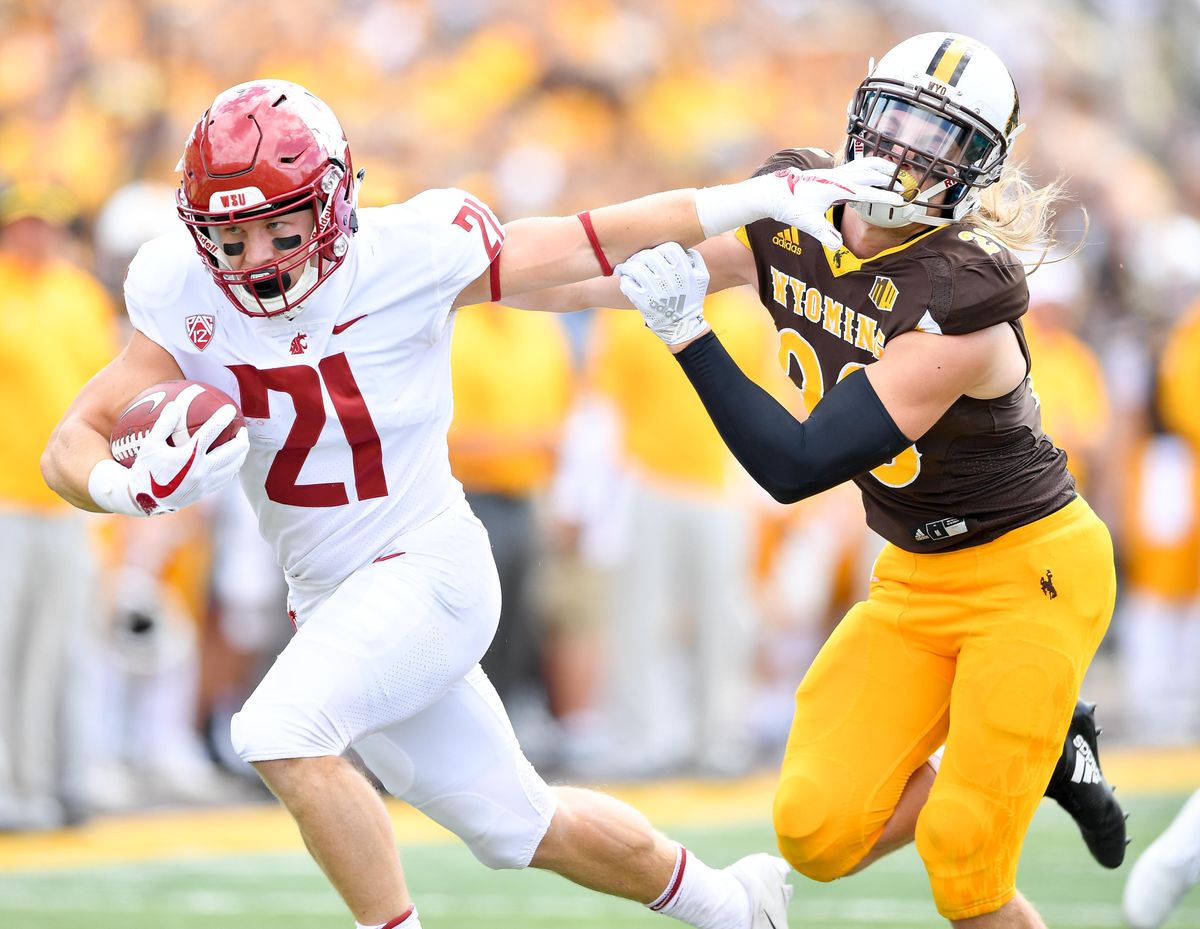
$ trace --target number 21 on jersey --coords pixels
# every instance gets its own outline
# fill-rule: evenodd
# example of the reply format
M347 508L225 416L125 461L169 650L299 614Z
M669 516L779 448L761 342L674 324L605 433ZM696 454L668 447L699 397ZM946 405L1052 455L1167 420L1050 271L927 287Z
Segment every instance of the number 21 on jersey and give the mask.
M359 501L386 496L388 492L380 438L343 352L321 359L316 369L302 364L262 370L246 364L229 365L238 382L243 413L248 418L270 418L270 392L289 394L295 410L295 420L282 448L275 455L265 481L265 491L271 501L286 505L308 507L329 507L345 505L350 501L344 482L301 484L296 481L308 455L318 441L326 421L322 384L327 392L351 450L356 497Z
M815 349L795 329L780 330L780 343L779 360L785 372L789 372L792 360L799 366L802 381L801 392L804 405L811 412L824 395L823 375ZM920 473L920 454L915 445L911 445L890 461L871 470L870 474L881 483L892 488L902 488L912 483ZM838 374L838 382L853 371L866 366L858 363L847 363Z

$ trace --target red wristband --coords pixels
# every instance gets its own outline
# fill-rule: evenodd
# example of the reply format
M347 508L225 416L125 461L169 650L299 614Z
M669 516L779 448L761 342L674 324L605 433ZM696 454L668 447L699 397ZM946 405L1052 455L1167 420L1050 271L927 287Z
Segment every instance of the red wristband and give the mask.
M584 229L601 269L604 277L613 275L613 267L607 259L602 249L592 223L589 210L576 214Z
M502 251L498 251L495 257L492 261L489 266L490 298L493 303L501 301L500 266Z

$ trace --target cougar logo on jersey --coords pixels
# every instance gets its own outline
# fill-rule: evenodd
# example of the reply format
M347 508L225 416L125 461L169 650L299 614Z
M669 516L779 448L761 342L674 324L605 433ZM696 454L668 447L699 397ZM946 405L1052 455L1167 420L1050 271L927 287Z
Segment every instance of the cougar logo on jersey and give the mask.
M302 332L296 334L291 341L289 348L290 355L302 355L307 349L307 334Z
M883 276L877 276L874 281L868 295L873 303L879 310L887 312L892 310L898 297L898 289L890 278Z
M210 344L215 332L215 317L207 314L188 315L185 319L185 326L189 339L198 350L202 351Z
M799 244L799 233L797 227L790 227L777 233L772 240L774 244L786 250L798 255L802 253L802 248Z

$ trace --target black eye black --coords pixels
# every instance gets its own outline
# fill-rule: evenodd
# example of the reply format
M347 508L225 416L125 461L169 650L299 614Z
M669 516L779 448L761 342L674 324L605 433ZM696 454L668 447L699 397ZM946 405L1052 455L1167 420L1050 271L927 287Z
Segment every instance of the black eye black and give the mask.
M237 242L239 243L226 243L222 245L224 253L228 256L237 256L242 254L244 250L244 243Z
M272 238L272 243L275 248L281 251L294 249L300 245L302 238L299 234L293 236Z

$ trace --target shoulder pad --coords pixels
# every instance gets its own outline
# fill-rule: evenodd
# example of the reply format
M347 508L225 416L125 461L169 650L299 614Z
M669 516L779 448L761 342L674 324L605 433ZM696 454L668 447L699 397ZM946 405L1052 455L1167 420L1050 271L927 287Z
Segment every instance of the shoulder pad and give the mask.
M200 257L192 240L183 227L149 240L141 246L129 266L124 286L126 297L141 306L148 308L170 305L178 299L183 291L189 274L195 271L204 272Z
M436 188L426 190L397 205L398 209L425 217L432 221L441 222L448 222L453 220L465 203L472 202L482 206L484 202L467 191L457 188ZM384 208L390 210L395 208Z
M504 242L505 231L493 212L484 202L460 188L445 188L423 191L400 206L426 239L431 256L431 265L439 297L449 305L465 287L480 276L496 258Z
M424 227L435 239L459 242L464 231L486 250L489 262L494 258L504 240L503 226L486 203L469 192L458 188L440 188L427 190L409 199L397 208Z
M1005 246L981 229L967 224L954 224L937 236L932 236L919 258L929 274L931 288L929 314L944 334L963 334L1020 318L1028 309L1028 289L1023 265Z
M419 208L414 209L411 201L374 207L361 207L356 210L359 226L353 241L356 248L363 248L369 251L375 251L380 241L388 238L392 234L412 233L419 230L423 232L430 222L430 215Z

